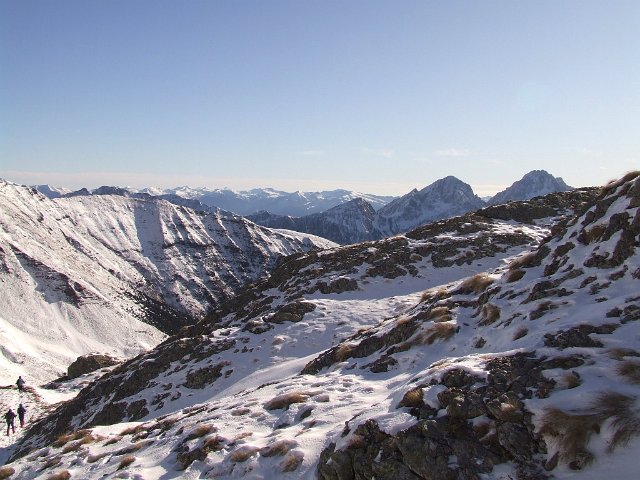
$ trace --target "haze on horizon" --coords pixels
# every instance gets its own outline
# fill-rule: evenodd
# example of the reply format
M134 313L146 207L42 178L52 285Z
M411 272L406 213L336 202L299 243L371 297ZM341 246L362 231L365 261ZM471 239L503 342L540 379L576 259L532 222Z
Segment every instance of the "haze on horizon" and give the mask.
M451 174L472 185L478 195L494 194L533 169L544 169L573 186L600 185L640 166L640 136L637 128L640 111L640 3L633 0L507 1L364 0L311 2L242 0L177 2L141 0L133 2L3 0L0 21L0 177L23 184L45 183L72 189L105 185L166 188L180 186L243 189L270 187L287 191L348 189L383 195L400 195Z

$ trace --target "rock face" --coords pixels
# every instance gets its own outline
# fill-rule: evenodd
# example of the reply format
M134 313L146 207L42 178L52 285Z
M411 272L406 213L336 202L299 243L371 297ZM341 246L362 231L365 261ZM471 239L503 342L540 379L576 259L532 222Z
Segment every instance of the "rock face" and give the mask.
M509 187L493 196L487 203L490 205L496 205L506 203L511 201L526 200L551 193L568 191L573 188L569 186L559 177L554 177L544 170L535 170L528 173Z
M105 367L116 365L122 361L106 354L87 354L79 357L73 362L69 366L67 370L67 376L71 379L76 378L84 374L98 370Z

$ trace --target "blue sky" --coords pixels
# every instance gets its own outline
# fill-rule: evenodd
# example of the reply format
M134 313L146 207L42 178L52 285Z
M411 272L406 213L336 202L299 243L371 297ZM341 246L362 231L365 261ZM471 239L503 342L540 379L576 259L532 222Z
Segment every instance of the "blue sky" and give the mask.
M425 1L327 0L56 1L0 0L0 177L20 183L46 183L73 188L112 185L148 186L273 187L289 191L346 188L372 193L400 195L450 174L459 177L483 195L499 190L533 169L545 169L575 186L602 184L640 165L640 2L635 0Z

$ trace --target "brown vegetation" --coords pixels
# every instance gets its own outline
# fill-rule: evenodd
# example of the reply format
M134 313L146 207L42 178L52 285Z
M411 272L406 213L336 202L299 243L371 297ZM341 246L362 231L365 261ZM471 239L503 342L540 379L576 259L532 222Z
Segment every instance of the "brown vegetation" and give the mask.
M447 306L438 306L440 307L435 307L429 310L427 319L436 322L444 322L451 321L452 319L451 309Z
M479 293L483 292L486 288L494 282L494 279L485 273L479 273L462 281L453 293L464 294Z
M59 436L53 444L53 446L58 448L62 447L71 441L78 440L91 435L91 430L86 429L80 430L72 433Z
M510 270L505 274L505 278L506 282L511 283L515 282L519 280L525 275L525 271L518 269L514 269L516 270Z
M534 262L536 258L536 254L533 252L529 252L515 259L509 263L508 268L510 271L514 271L531 266Z
M7 466L2 466L4 467L0 467L0 480L4 480L11 477L15 472L15 469L11 467Z
M618 374L622 376L626 377L629 382L636 385L640 384L640 362L627 360L619 364L616 369Z
M288 472L292 472L296 470L302 463L304 459L304 454L300 451L289 451L280 463L280 471L284 473Z
M423 404L423 389L420 387L414 387L405 393L397 408L408 407L414 408L415 407L421 407Z
M213 425L209 424L202 425L197 425L194 429L190 431L185 440L187 441L202 437L211 433L217 432L217 428Z
M68 470L64 470L55 473L47 477L47 480L67 480L71 478L71 474Z
M427 330L420 333L417 340L413 343L430 345L439 340L445 341L451 338L455 334L456 328L454 323L449 322L447 323L437 323Z
M520 327L515 333L513 337L513 339L514 341L524 337L528 334L528 329L525 327Z
M590 438L595 433L599 433L602 425L605 421L610 420L613 433L608 447L609 451L626 444L631 438L640 434L640 419L633 407L636 398L613 392L607 392L599 395L592 404L587 413L567 413L555 408L547 410L543 417L540 433L556 440L559 460L567 464L573 469L581 469L593 462L593 455L586 448Z
M259 450L260 455L264 457L283 456L287 454L290 450L298 445L296 441L290 440L279 440Z
M289 406L294 403L304 403L309 398L309 394L306 392L295 391L279 395L267 402L264 406L265 410L269 410L288 409Z
M492 324L500 318L500 311L499 307L491 303L487 303L482 306L481 311L481 319L478 325L484 326Z
M128 456L123 457L119 464L117 470L120 470L125 468L130 465L136 460L135 456L131 455L126 455Z
M244 445L235 449L230 455L229 459L236 463L240 463L244 462L250 458L258 453L260 449L258 447L246 445Z

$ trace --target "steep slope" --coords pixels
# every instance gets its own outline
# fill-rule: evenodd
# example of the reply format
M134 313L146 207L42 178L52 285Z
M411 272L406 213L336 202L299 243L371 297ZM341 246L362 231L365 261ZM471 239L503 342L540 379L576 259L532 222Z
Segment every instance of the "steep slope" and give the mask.
M483 201L475 195L469 185L452 176L448 176L435 182L419 191L415 190L393 201L378 211L374 220L374 227L380 237L392 235L412 229L429 222L458 215L481 208L485 205Z
M97 350L128 357L156 345L164 336L162 332L173 333L231 295L246 282L260 279L282 256L318 246L332 246L331 242L295 233L275 232L255 225L237 216L200 212L155 200L142 200L110 195L80 196L51 200L26 187L0 181L0 275L2 290L0 297L2 382L23 373L33 382L55 378L79 354Z
M508 201L527 200L539 196L546 195L550 193L567 191L573 188L569 186L559 177L554 177L544 170L535 170L528 173L509 187L494 196L486 202L490 205L495 205L510 202Z
M248 216L248 219L260 225L273 228L284 228L315 235L328 239L340 244L351 244L374 239L373 234L373 222L376 213L372 206L365 200L361 198L357 198L332 208L322 213L317 213L300 217L280 216L264 212Z

